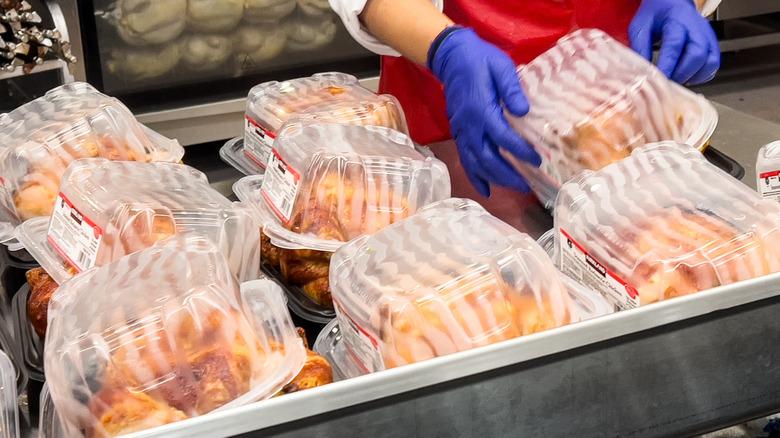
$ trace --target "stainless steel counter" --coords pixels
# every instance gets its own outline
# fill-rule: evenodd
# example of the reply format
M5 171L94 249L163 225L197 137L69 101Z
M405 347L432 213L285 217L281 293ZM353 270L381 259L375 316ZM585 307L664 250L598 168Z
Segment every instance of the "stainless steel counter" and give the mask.
M684 436L707 432L780 410L780 337L780 273L512 340L314 389L140 433L144 437L248 436L315 437L371 436L379 437L417 437L618 436L625 437ZM748 171L744 181L754 185L753 161L760 145L780 137L780 126L719 106L721 122L712 144L740 160ZM489 209L517 227L537 236L552 224L548 215L531 197L499 191L486 202ZM434 151L451 166L455 196L473 195L456 160L453 143L434 145Z

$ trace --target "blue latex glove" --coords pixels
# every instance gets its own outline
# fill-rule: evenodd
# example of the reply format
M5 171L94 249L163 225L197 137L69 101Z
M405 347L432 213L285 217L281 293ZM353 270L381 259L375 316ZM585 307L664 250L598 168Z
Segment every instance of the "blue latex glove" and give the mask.
M660 39L661 45L658 61L658 68L671 79L682 84L698 84L706 82L713 78L720 66L720 51L717 38L709 23L697 10L692 0L643 0L629 28L629 36L632 48L648 60L652 60L652 47L654 42Z
M453 136L457 144L461 162L470 181L481 195L490 196L490 183L507 187L526 193L530 190L528 184L508 162L499 154L499 146L522 160L538 166L541 160L535 150L510 127L504 116L502 104L514 115L522 116L528 113L529 107L515 70L515 64L503 51L478 37L472 29L453 30L430 55L429 64L433 73L443 83L447 106L447 112Z

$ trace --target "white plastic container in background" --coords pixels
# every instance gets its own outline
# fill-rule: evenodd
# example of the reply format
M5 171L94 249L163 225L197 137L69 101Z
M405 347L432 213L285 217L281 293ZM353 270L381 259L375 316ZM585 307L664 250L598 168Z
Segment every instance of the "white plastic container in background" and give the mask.
M632 150L647 143L668 140L685 143L702 150L707 146L718 121L718 115L713 105L705 98L669 80L652 64L600 30L586 29L576 31L559 40L555 46L529 63L517 69L530 105L530 112L522 117L507 116L512 127L535 147L542 159L540 168L534 168L516 159L504 150L504 156L515 164L519 171L524 174L542 203L548 208L552 206L560 186L583 170L596 170L629 156Z
M759 151L756 166L757 186L757 190L762 197L780 202L780 141L776 141L763 146Z
M81 436L81 431L91 431L90 436L117 436L272 397L301 371L306 355L304 346L291 321L282 289L274 282L264 279L239 284L232 274L222 253L207 239L197 236L170 238L152 247L129 255L107 265L87 271L62 285L51 301L45 353L46 380L59 417L69 437Z
M225 255L233 272L241 282L258 278L260 267L259 223L250 208L230 201L210 186L205 174L186 165L171 163L144 163L111 161L103 159L82 159L72 163L63 176L52 218L42 217L28 220L19 227L17 235L30 253L56 282L61 284L75 273L106 264L130 253L150 246L160 240L175 234L196 234L209 238Z

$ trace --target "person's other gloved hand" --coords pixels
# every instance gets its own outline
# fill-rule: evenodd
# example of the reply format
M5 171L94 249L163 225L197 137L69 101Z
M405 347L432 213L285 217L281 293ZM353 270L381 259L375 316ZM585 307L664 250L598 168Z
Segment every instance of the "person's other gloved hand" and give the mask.
M706 82L713 78L720 66L720 50L717 38L708 21L700 15L692 0L643 0L629 28L629 38L633 49L648 60L652 60L653 43L660 39L661 45L658 61L658 68L667 76L680 84L698 84Z
M443 83L451 129L458 148L460 159L470 181L481 195L490 196L490 183L515 189L524 193L529 191L529 185L500 154L499 146L518 158L535 166L539 166L541 159L535 150L510 127L503 113L503 105L511 113L517 116L525 116L529 108L512 60L498 48L480 38L473 30L464 28L452 31L429 55L428 63L435 76Z

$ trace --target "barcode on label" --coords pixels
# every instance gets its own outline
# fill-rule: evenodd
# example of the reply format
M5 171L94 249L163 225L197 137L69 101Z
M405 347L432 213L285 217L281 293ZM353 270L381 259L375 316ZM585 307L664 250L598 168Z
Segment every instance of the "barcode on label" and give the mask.
M285 162L277 150L273 148L264 178L262 189L262 195L276 215L284 222L288 222L292 216L292 212L299 188L300 182L300 177L299 173Z
M562 227L559 231L560 247L560 261L561 271L587 287L599 292L621 309L630 309L641 306L638 291L619 276L606 267L603 263L596 258L579 243L572 238Z
M259 165L264 168L266 167L270 157L276 135L271 131L263 127L257 122L247 115L245 119L244 151L247 156Z
M76 209L64 194L60 193L57 199L48 230L47 240L56 253L68 263L79 271L87 270L95 265L103 234L102 229Z

